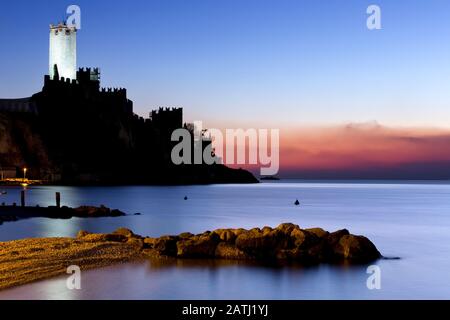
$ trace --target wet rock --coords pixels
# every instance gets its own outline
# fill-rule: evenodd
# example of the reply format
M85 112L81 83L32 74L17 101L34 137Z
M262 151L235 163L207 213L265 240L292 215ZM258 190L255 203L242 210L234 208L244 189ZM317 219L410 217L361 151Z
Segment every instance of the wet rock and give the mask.
M215 233L209 233L201 235L197 238L188 239L184 239L177 242L177 256L181 258L207 258L214 257L217 245L220 241L220 237Z
M135 237L130 237L129 239L128 237L126 243L135 247L139 249L144 249L145 247L144 239L143 238Z
M276 255L276 259L280 260L297 261L302 261L306 260L307 254L304 250L298 248L295 248L291 249L282 249L277 251Z
M301 247L304 243L306 239L307 235L305 232L299 229L293 229L290 235L291 240L293 243L295 247Z
M130 229L126 228L125 228L121 227L123 228L118 228L117 230L113 232L113 234L117 234L122 235L126 237L130 237L134 236L134 234Z
M176 256L177 252L177 242L179 238L175 236L162 236L164 237L157 238L154 243L153 248L154 249L161 255L174 256Z
M265 234L262 230L256 228L248 231L248 232L240 234L236 239L235 243L237 248L245 252L251 256L263 259L268 259L272 258L276 255L276 251L289 247L289 243L291 242L291 238L287 236L281 231L277 229L271 230L272 231L265 230Z
M116 234L112 233L114 234L105 234L105 241L116 242L125 242L129 239L127 237L121 234Z
M76 238L79 239L83 238L84 237L89 234L91 233L83 230L80 230L77 234Z
M245 233L248 231L246 229L242 228L239 228L235 229L230 229L236 236L237 238L240 234Z
M373 243L367 237L352 235L345 229L330 233L320 228L302 229L297 225L290 223L284 223L275 228L268 227L248 229L219 229L195 235L188 232L175 236L163 236L159 238L142 237L125 228L121 228L110 234L93 234L81 230L76 237L82 241L122 242L136 247L147 255L152 256L162 256L182 258L199 258L238 259L283 260L307 263L334 262L341 260L358 263L371 261L380 258L381 255Z
M280 231L286 235L290 235L293 230L300 230L300 227L297 225L290 223L282 223L275 229Z
M234 243L234 242L236 238L236 234L230 229L219 229L214 231L214 233L218 234L220 240L229 243Z
M305 260L310 263L317 263L328 260L329 255L326 247L326 243L322 241L319 241L307 249L306 255L304 257Z
M251 257L243 251L239 249L234 245L229 243L224 242L220 242L217 246L215 250L215 254L214 254L216 258L224 259L237 260L242 260L251 259Z
M112 217L116 217L123 216L127 215L125 213L117 209L112 209L110 212L109 216ZM138 214L136 215L141 215L139 214Z
M340 238L338 243L334 246L333 250L335 257L342 259L349 260L357 262L368 262L373 261L381 257L380 253L375 246L370 240L363 236L351 235L345 235Z
M193 238L195 235L189 232L185 232L180 234L177 236L181 239L186 239Z
M153 249L155 244L158 239L158 238L145 237L143 240L144 244L144 248L151 249Z
M310 229L305 229L305 231L309 232L315 235L320 238L324 238L328 237L329 233L330 232L323 230L325 229L319 228L308 228Z
M113 210L102 205L102 206L98 207L92 206L82 206L75 208L61 207L58 213L64 216L70 216L72 215L78 217L111 217L124 216L125 214L124 212L115 209Z
M266 226L261 229L261 230L263 234L266 234L274 230L273 229L273 228Z
M328 245L333 248L339 241L343 236L348 235L350 234L348 230L347 229L343 229L331 233L328 235L327 240Z

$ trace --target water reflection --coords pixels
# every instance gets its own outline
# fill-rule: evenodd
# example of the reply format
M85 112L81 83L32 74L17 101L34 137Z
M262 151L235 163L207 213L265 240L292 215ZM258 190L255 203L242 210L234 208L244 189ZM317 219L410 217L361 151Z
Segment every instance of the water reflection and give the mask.
M110 232L120 227L128 227L138 234L152 236L181 233L187 231L194 233L220 228L276 226L283 222L297 223L303 228L319 226L331 231L347 227L352 233L365 235L371 239L385 256L401 256L402 260L381 260L377 262L382 271L382 290L368 290L366 286L367 274L364 266L324 265L313 267L254 265L250 262L234 261L148 261L83 272L83 289L79 292L65 292L65 277L52 279L22 287L0 292L0 298L21 297L35 298L124 299L348 299L420 299L449 299L450 267L450 189L449 184L419 183L380 183L374 184L346 183L269 183L256 185L233 185L158 187L31 187L26 193L30 204L53 205L55 191L61 191L63 205L102 204L130 213L141 212L141 216L130 216L114 218L55 220L38 218L3 224L0 228L0 241L30 237L73 236L81 229L93 232ZM18 202L20 189L10 188L0 201ZM297 207L292 204L298 197L302 205Z
M0 299L140 299L222 299L226 298L231 299L307 299L339 297L343 299L352 297L355 293L362 297L371 297L365 286L365 266L348 267L324 265L312 267L296 265L285 265L263 264L253 261L197 260L185 260L152 258L144 261L82 272L82 290L68 290L65 282L68 276L63 276L0 292Z

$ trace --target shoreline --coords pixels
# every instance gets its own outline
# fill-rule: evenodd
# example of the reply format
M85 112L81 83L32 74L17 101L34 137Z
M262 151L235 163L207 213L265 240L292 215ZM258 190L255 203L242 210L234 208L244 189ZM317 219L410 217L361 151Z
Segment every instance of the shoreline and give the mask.
M342 262L353 264L367 263L383 257L372 242L365 237L352 235L345 229L330 233L320 228L300 229L296 224L284 223L275 228L231 229L219 229L196 235L187 232L176 236L163 236L158 238L142 237L125 228L120 228L109 234L98 234L80 231L75 238L33 238L4 242L0 242L0 290L18 286L64 274L69 266L76 265L82 270L93 269L133 261L152 258L169 258L175 261L186 259L209 260L207 259L251 261L255 263L263 263L269 261L300 263L307 265Z
M135 246L128 244L109 241L101 242L80 241L72 238L38 238L34 239L26 239L0 243L0 290L4 290L10 288L15 287L65 274L69 266L74 265L80 266L81 270L89 270L132 261L142 258L140 251Z

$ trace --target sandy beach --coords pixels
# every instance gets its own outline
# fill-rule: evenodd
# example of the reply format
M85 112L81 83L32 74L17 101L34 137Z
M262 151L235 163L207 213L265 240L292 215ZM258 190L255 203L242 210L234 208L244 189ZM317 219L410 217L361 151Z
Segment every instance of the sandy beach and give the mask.
M102 267L118 263L126 262L140 258L140 249L130 244L120 242L104 241L82 241L70 238L41 238L39 239L27 239L0 243L0 290L44 279L66 273L67 268L71 265L77 265L83 270Z

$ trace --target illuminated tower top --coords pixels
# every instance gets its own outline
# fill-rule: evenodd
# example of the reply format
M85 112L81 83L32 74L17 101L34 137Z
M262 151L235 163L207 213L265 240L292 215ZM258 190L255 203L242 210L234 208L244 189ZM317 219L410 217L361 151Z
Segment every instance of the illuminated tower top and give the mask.
M51 80L57 75L62 78L76 79L76 37L77 29L74 27L68 26L64 23L60 23L57 25L50 25L50 37L49 60L49 73Z

